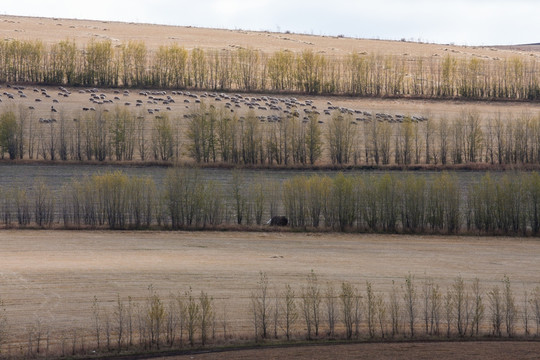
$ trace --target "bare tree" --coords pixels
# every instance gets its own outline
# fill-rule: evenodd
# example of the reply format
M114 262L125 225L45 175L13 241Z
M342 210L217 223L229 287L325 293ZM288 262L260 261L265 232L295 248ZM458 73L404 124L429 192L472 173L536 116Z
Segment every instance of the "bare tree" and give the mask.
M467 332L467 328L468 324L467 322L468 312L468 299L469 295L466 291L464 281L462 277L458 276L455 280L452 286L454 299L453 300L455 310L455 314L456 328L460 337L464 337Z
M9 332L5 305L2 299L0 297L0 349L2 345L2 344L6 342L6 339Z
M188 336L189 344L193 347L195 343L195 333L200 323L200 316L201 318L200 309L200 305L193 296L191 286L185 295L186 299L186 329Z
M416 288L414 282L414 276L410 274L405 278L405 288L404 297L405 307L408 317L410 336L414 338L414 333L415 323L417 312L416 304L417 300L417 295Z
M335 338L335 327L337 320L338 316L337 299L337 294L332 284L328 282L324 295L324 299L326 307L326 311L328 327L328 334L331 338Z
M529 303L530 299L529 298L529 294L527 290L524 290L523 297L523 304L522 315L524 331L525 336L528 337L530 334L529 321L530 317L529 312Z
M283 314L283 319L282 326L286 336L287 340L291 340L293 330L299 316L297 307L296 302L295 292L289 284L286 284L282 296L284 300L283 303L283 309L281 313Z
M342 115L337 112L333 114L327 129L327 143L332 163L337 164L347 164L350 160L353 148L353 140L356 134L356 128L352 123L352 117L349 115Z
M382 294L378 294L377 296L376 294L375 302L377 314L377 319L379 326L381 338L385 338L387 331L387 305L385 301L384 297Z
M515 298L512 291L509 277L505 275L503 279L504 286L503 293L503 303L504 319L506 327L506 332L509 337L513 337L515 334L515 323L517 319L517 309L515 303Z
M150 335L150 345L155 345L159 350L160 346L160 340L163 327L163 323L165 318L165 308L163 303L159 295L155 291L151 285L149 289L149 294L147 298L147 325Z
M94 296L94 299L92 305L93 320L97 346L97 347L99 351L100 347L101 343L100 344L102 326L101 317L101 308L99 304L98 300L96 296Z
M342 317L345 328L346 334L346 339L351 339L353 334L354 317L355 303L355 290L352 284L348 282L342 283L340 296L342 307Z
M261 271L259 274L259 279L256 290L252 293L251 298L252 301L255 331L256 337L259 333L263 339L267 338L268 334L268 328L270 311L270 307L268 295L268 279L266 273Z
M376 296L373 291L371 282L366 281L366 316L369 336L372 338L375 336L376 312Z
M201 343L203 346L206 345L208 338L208 332L210 328L214 314L213 302L213 298L208 296L208 294L202 291L199 297L200 311L200 321L201 339Z
M480 286L480 282L478 278L475 278L473 281L472 288L474 312L473 319L471 325L471 334L478 336L479 334L480 325L483 319L484 314L484 310L483 297Z
M433 284L433 280L429 278L425 278L423 284L422 284L423 316L424 323L425 327L425 333L428 334L430 333L430 326L433 322L432 313L432 306L431 299L432 301Z
M392 289L389 296L389 305L391 321L392 329L392 338L400 333L400 329L401 323L400 325L401 309L400 298L398 293L398 289L393 280L392 285Z
M540 286L536 286L532 293L532 296L530 300L530 305L532 309L533 315L535 320L536 328L536 336L538 337L540 334Z
M302 297L304 317L306 321L306 325L308 328L308 338L311 338L311 327L313 326L315 332L315 336L319 336L320 314L320 305L322 301L322 297L320 288L317 276L313 270L312 270L307 278L307 286L302 288Z
M492 330L492 334L499 337L502 336L502 327L504 314L503 303L503 299L501 298L501 294L499 286L495 286L488 294L488 296L490 307L490 318Z
M445 321L446 323L446 334L448 338L450 337L451 333L451 326L453 318L454 308L454 296L452 291L449 287L444 297Z
M117 348L120 353L124 340L125 325L126 317L126 312L125 305L121 298L119 294L117 294L117 299L115 308L113 313L115 324L115 331L117 335Z

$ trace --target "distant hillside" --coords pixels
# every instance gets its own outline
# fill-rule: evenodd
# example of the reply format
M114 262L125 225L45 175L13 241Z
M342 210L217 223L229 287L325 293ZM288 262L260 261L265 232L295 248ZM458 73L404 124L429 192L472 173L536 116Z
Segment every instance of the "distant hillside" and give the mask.
M540 52L540 43L532 43L530 44L522 44L514 45L498 46L494 46L495 48L503 50L515 51L528 52Z
M504 58L519 55L529 55L516 53L516 49L499 47L468 47L443 44L428 44L412 42L377 40L285 33L200 28L132 23L51 18L25 17L2 15L0 19L0 39L41 40L47 45L67 39L74 39L79 45L86 44L92 40L110 40L115 46L132 41L143 41L149 50L156 50L159 46L177 44L189 50L197 47L204 49L233 50L243 47L261 50L268 53L285 49L295 52L300 52L309 49L317 53L333 56L342 56L355 52L382 55L397 55L409 57L439 57L448 54L458 58L467 58L474 57L486 59Z

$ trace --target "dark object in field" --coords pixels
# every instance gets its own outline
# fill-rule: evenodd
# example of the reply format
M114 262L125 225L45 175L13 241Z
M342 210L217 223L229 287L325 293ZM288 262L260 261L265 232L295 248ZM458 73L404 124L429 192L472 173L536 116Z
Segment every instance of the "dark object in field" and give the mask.
M287 226L288 222L288 221L287 217L283 216L275 216L273 217L266 223L272 226Z

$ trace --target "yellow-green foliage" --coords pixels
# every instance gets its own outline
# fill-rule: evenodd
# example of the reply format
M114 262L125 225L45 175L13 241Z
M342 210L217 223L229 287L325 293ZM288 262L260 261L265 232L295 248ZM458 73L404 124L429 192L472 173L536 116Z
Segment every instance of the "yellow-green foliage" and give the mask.
M406 233L454 233L467 232L485 234L516 234L537 236L540 230L540 176L537 172L507 174L500 176L486 175L477 182L467 186L461 185L456 176L445 173L434 175L410 174L404 177L391 173L376 175L355 175L339 173L332 177L315 175L293 177L280 184L263 179L245 180L243 172L233 171L231 183L227 185L205 180L198 170L173 168L169 170L160 189L150 177L129 176L119 171L103 173L66 183L59 192L55 192L41 179L30 189L4 187L0 193L0 219L6 228L16 223L21 226L107 227L113 229L159 227L163 228L214 227L223 224L261 225L269 216L287 215L290 227L303 229L320 227L340 231Z
M23 140L18 138L18 127L16 116L11 110L0 115L0 149L2 158L4 157L4 153L7 152L9 156L9 158L13 160L17 157L19 148L18 143Z

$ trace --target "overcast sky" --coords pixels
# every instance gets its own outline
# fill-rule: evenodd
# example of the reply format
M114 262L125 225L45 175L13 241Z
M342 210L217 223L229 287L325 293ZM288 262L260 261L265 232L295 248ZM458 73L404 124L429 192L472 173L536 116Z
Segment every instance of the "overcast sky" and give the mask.
M467 45L493 45L535 43L540 42L540 0L349 0L189 0L10 0L1 0L0 13L10 15L19 15L152 23L174 25L250 30L289 31L320 35L343 35L353 37L398 40L404 38L409 40Z

